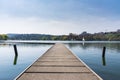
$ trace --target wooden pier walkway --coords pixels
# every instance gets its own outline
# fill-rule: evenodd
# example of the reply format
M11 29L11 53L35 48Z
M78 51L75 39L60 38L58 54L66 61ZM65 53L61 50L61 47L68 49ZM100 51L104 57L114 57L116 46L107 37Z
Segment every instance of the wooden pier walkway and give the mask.
M70 50L66 48L64 44L63 44L58 43L53 46L44 54L35 62L27 69L18 77L17 76L16 80L102 80L102 78L101 78L94 72L85 64L73 54Z

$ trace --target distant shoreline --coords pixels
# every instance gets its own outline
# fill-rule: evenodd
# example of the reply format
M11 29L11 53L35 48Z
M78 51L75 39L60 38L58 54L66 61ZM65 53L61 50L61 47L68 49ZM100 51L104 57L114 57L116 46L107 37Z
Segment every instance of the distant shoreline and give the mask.
M55 41L51 40L4 40L0 41L0 43L37 43L35 44L39 43L37 44L42 43L50 44L59 43L120 43L120 41L57 41L53 40Z
M88 33L85 31L80 34L70 33L67 35L54 35L40 34L1 34L0 36L0 40L43 40L47 41L45 40L60 41L120 41L120 30L118 29L117 31L111 32L105 32L93 33L95 34Z

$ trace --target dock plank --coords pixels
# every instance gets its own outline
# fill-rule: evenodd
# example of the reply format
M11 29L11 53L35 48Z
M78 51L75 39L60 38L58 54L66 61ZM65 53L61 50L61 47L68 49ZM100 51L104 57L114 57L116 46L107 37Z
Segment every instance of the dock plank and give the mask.
M102 78L101 78L80 60L68 49L66 48L64 44L63 44L58 43L53 46L37 60L26 70L19 76L15 79L18 80L102 80Z
M74 68L75 67L39 67L33 66L26 71L27 72L91 72L85 67L80 67L82 68L78 67Z

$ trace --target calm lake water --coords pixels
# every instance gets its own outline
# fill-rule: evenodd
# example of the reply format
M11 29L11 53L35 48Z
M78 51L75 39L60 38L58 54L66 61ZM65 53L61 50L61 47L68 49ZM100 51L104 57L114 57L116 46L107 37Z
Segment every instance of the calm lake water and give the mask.
M88 42L84 43L80 42L74 43L76 42L65 42L65 45L76 55L81 59L91 68L99 75L105 80L119 80L120 76L120 42ZM13 49L13 44L16 44L12 42L13 43L1 43L0 46L0 66L0 80L12 80L17 76L31 64L44 53L52 46L54 42L49 42L52 44L49 44L45 42L44 44L42 43L31 43L18 43L18 42L16 43L18 51L18 57L15 57L14 48ZM103 46L106 46L106 55L104 59L102 57L102 50Z

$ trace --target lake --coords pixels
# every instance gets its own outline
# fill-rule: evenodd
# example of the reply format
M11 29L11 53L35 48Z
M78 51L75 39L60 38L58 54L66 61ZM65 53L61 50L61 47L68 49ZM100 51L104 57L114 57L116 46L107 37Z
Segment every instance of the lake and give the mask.
M120 70L119 72L120 66L120 42L112 41L114 42L109 42L105 41L99 42L100 41L92 42L93 41L83 42L85 43L78 41L62 41L70 50L82 60L91 68L99 75L105 80L119 80L120 76ZM37 41L8 41L6 42L1 42L0 45L0 66L0 80L12 80L16 77L22 72L29 66L38 58L48 50L56 41ZM18 57L15 56L15 54L13 46L15 43L17 46L18 53ZM102 52L103 46L106 46L106 51L105 58L102 58ZM61 42L61 41L57 41L57 42Z

